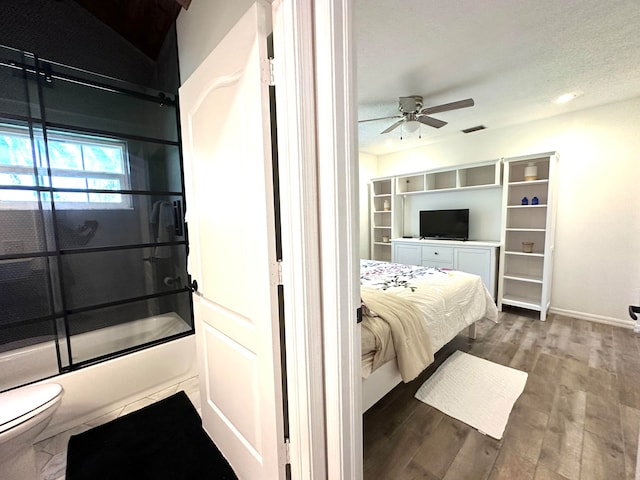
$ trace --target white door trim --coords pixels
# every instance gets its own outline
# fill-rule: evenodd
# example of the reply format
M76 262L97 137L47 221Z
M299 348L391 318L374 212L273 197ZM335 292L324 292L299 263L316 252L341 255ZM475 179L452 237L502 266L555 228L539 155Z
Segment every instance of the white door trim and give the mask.
M355 322L356 309L359 305L358 228L358 178L354 67L355 57L352 36L352 6L349 0L274 0L274 73L276 85L283 249L283 277L285 289L285 312L291 467L293 479L362 479L362 435L360 357L360 331Z
M314 0L315 66L317 106L318 154L318 180L320 199L321 268L323 300L326 415L327 445L327 478L358 480L362 478L362 433L360 355L360 328L356 323L356 309L359 305L359 231L357 141L356 122L355 51L351 0Z
M282 229L286 361L289 413L290 453L292 479L326 479L325 418L324 406L321 284L320 279L320 246L318 232L318 202L315 109L315 93L312 26L313 14L311 1L276 0L273 5L274 31L274 72L276 92L280 193Z

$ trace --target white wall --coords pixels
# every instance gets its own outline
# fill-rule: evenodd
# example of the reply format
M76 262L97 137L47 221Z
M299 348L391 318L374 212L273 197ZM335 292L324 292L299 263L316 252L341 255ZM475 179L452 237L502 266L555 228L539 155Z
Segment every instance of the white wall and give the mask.
M378 157L376 177L424 170L437 167L556 150L560 153L558 217L552 307L571 313L603 319L627 320L627 305L640 302L640 212L638 196L640 183L640 135L636 132L640 121L640 98L629 101L499 130L489 129L430 145L425 148ZM248 0L229 2L222 0L209 0L194 3L178 16L177 27L181 80L186 80L252 2ZM368 159L364 169L368 175L374 159ZM368 233L368 226L360 230Z
M231 28L255 1L249 0L205 0L192 2L188 10L182 10L176 21L181 82L184 83L187 79L209 54Z
M501 227L501 219L502 189L496 188L494 189L482 189L457 192L440 192L421 195L409 195L404 199L403 224L403 232L399 232L403 236L410 235L414 237L419 237L419 210L449 209L469 209L469 239L476 241L500 241Z
M640 136L637 129L640 124L640 97L627 101L503 129L481 131L413 150L378 157L378 176L392 175L429 169L442 166L551 151L560 153L558 211L556 234L556 253L551 305L554 310L576 316L604 320L628 321L627 305L640 303Z
M359 155L359 188L360 210L360 258L365 259L370 259L370 233L370 221L369 196L370 198L369 184L370 180L376 176L377 166L377 157L373 155L361 152Z

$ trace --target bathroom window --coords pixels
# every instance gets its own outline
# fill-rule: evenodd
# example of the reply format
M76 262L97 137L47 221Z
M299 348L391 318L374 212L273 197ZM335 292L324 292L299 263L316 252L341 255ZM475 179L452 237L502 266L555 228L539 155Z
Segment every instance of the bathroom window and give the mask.
M43 201L49 201L52 194L57 209L126 209L131 208L129 196L117 192L130 189L130 179L126 142L48 131L46 145L43 136L34 134L33 145L28 130L0 125L0 185L19 187L15 189L0 189L0 209L32 209L37 201L38 190L42 191ZM48 144L50 172L48 168L46 150Z

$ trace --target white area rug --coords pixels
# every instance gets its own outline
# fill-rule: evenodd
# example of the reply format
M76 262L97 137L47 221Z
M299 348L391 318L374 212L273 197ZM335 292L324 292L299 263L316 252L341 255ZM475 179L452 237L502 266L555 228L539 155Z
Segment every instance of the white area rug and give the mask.
M524 389L528 374L524 372L464 353L456 350L420 388L415 395L417 399L461 421L498 440L502 438L513 405Z

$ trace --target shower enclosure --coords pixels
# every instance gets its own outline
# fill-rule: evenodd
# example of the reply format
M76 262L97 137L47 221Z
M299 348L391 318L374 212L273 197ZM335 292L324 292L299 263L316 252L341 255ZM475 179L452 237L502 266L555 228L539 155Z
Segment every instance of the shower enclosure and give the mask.
M193 333L192 299L186 269L187 245L184 193L176 95L152 90L52 62L12 48L0 47L0 372L0 391L39 380Z

